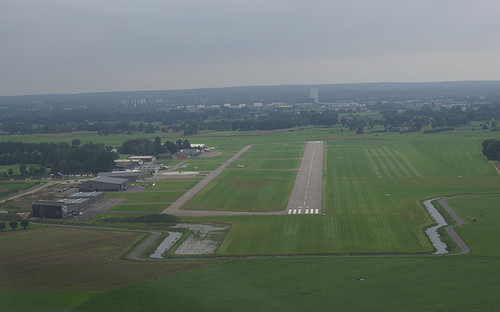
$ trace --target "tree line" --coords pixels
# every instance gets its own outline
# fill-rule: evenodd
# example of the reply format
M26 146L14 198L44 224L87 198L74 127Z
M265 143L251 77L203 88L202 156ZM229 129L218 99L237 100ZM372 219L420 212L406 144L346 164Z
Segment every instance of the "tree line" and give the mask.
M192 148L188 140L182 140L180 139L175 142L167 141L163 144L161 144L161 139L157 136L154 141L149 140L140 138L127 140L123 142L121 148L119 149L120 153L126 154L139 155L152 155L156 156L163 153L167 153L174 154L179 151L183 149L187 149Z
M102 171L111 171L114 167L114 160L119 156L112 152L110 147L106 147L102 144L98 144L88 143L80 146L81 142L75 138L71 145L64 143L32 143L14 142L10 141L6 142L0 142L0 164L4 165L21 164L20 169L26 168L25 164L40 164L39 170L49 169L51 173L55 173L60 172L65 174L78 173L96 173Z

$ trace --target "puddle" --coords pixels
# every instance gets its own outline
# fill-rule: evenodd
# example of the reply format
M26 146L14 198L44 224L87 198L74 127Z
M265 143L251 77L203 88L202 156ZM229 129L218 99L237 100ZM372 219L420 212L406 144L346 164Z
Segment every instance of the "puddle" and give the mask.
M179 246L175 252L175 254L184 255L193 255L214 254L221 244L226 233L229 230L229 226L217 226L205 224L177 224L175 228L182 228L191 230L191 233L187 239Z

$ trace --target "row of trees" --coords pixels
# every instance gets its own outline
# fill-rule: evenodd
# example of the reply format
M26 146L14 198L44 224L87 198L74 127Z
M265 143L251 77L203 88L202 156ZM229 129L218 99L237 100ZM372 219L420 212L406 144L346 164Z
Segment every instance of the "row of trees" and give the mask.
M147 139L132 139L125 141L120 149L120 153L126 154L141 155L157 155L163 153L167 153L174 154L182 149L187 149L192 148L188 140L180 140L180 139L175 142L167 141L162 145L160 137L156 137L154 141L151 141Z
M181 108L158 112L150 109L138 108L133 110L127 109L123 111L101 108L100 111L75 109L71 111L48 111L43 114L39 112L16 112L0 117L0 129L11 134L20 133L32 134L37 133L59 133L75 131L96 131L104 135L111 134L143 132L148 133L153 133L157 131L184 131L185 135L194 135L200 130L269 130L296 127L308 125L321 126L331 126L338 123L338 115L336 111L289 111L274 108L270 109L264 108L250 108L232 109L224 107L190 111L185 108Z
M9 223L9 227L14 231L17 227L19 223L15 220L11 220ZM29 221L30 220L22 219L20 223L23 228L26 229L27 226L28 228L29 222ZM4 232L3 231L6 227L6 222L4 221L0 221L0 232Z
M487 105L483 105L475 109L470 107L464 108L457 106L447 108L443 107L439 110L432 109L430 106L425 106L420 109L408 109L403 111L389 110L381 110L380 114L382 117L380 122L388 129L394 129L402 127L408 127L410 131L420 131L423 126L430 126L434 129L446 127L455 127L469 124L473 121L488 121L493 120L491 126L492 130L496 128L497 124L496 120L500 120L500 102Z
M96 173L100 171L109 171L113 169L114 165L114 161L117 157L116 153L112 153L110 147L106 147L102 144L98 144L88 143L81 146L79 140L74 140L71 146L66 143L32 143L14 142L10 141L6 142L0 142L0 165L25 164L38 164L42 167L37 167L40 172L46 168L50 168L52 173L60 172L66 174L70 173L89 172ZM25 166L21 165L19 169L28 172L28 170Z

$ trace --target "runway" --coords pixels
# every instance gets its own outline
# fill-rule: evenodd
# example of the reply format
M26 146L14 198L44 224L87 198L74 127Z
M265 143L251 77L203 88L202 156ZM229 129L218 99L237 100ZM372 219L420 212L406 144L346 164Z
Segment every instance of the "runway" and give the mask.
M286 214L321 214L322 194L323 153L324 145L322 141L308 141L303 156L289 200L286 210Z

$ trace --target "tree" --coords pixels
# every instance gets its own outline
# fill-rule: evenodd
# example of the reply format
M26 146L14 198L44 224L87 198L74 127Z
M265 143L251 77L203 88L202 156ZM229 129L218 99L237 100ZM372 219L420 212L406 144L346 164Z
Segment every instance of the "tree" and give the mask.
M154 151L155 155L159 154L161 151L161 141L160 137L157 136L155 139L154 144Z
M166 147L170 154L175 154L177 151L177 146L174 142L168 141L166 141L164 145Z
M29 224L29 220L25 219L22 219L20 223L23 228L26 229L26 226L27 228Z
M9 226L12 228L13 232L18 225L18 222L15 220L13 220L9 222Z
M364 128L361 124L359 127L358 125L358 128L356 132L358 134L363 134L364 132Z
M20 174L23 175L27 175L28 171L27 173L27 168L25 164L23 162L19 167Z
M180 139L179 139L175 142L175 144L176 142L177 150L181 150L182 149L183 141Z
M182 149L190 149L191 147L190 142L188 140L184 140L182 144Z
M77 147L81 144L81 140L80 140L77 138L76 138L71 142L71 146L73 147Z
M6 223L4 221L0 221L0 232L3 232L3 229L7 228L6 227Z

